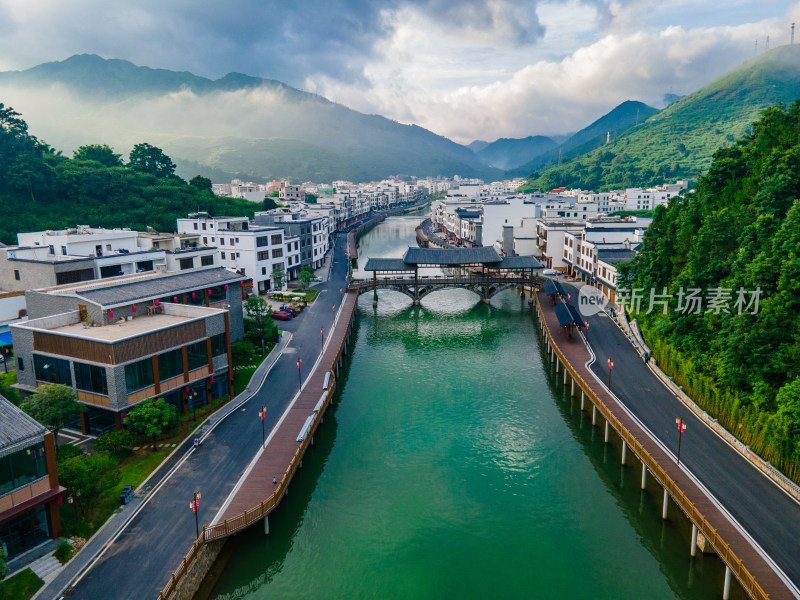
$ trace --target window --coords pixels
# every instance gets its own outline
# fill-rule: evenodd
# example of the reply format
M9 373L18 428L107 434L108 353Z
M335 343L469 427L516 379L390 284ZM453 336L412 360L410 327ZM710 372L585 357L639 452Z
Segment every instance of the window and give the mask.
M269 259L269 251L262 251L257 253L257 260L260 261L264 261Z
M164 381L183 374L183 366L182 353L180 349L177 349L158 355L158 360L159 380Z
M215 357L226 353L227 349L225 339L225 333L211 337L211 346L212 356Z
M225 240L224 238L220 238L220 245L225 245Z
M208 239L207 237L203 237L203 242L206 246L208 243Z
M225 252L221 252L221 259L225 260L226 258L226 254Z
M206 230L207 229L205 221L203 224L202 222L202 230Z
M279 258L283 256L283 249L281 248L276 248L272 250L272 258Z
M44 446L42 442L0 458L0 496L32 482L47 475L46 461L44 451Z
M113 250L112 249L111 244L107 244L106 246L106 250L109 251Z
M63 255L67 255L67 250L66 246L61 246L61 254Z
M198 230L198 223L195 222L194 224L193 222L194 230Z
M148 358L125 366L125 372L126 390L128 394L138 390L146 388L154 384L154 376L152 368L152 358Z
M211 242L214 243L215 241L215 237L211 237Z
M213 255L207 255L201 257L201 266L212 266L214 263L214 259Z
M76 385L77 389L103 395L108 395L107 378L106 369L107 368L78 362L74 362Z
M188 370L191 371L204 367L208 365L207 344L205 340L203 340L187 346Z
M257 238L256 239L256 243L257 247L261 247L268 246L269 244L269 240L268 236L262 236Z
M237 244L239 243L239 239L237 236L235 239L235 243Z
M25 367L24 362L22 357L18 357L17 360L17 369L20 371L24 371Z
M180 270L184 270L191 269L194 267L194 259L190 257L191 258L188 258L180 259L179 263L180 267Z
M262 267L262 275L266 275L267 274L266 270L267 271L266 267Z
M19 281L20 279L20 274L19 270L14 270L14 274L15 280Z
M35 354L33 356L34 364L35 378L39 381L50 383L62 384L72 386L72 379L69 360Z
M282 243L282 236L279 234L275 235L271 235L271 244L274 245L281 245Z

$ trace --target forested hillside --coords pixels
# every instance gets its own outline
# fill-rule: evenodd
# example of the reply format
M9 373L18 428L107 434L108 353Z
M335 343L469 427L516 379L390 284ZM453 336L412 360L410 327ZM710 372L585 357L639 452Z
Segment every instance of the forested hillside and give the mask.
M646 305L651 289L661 295L665 287L672 298L667 316L658 307L651 314L637 313L645 336L662 366L730 430L797 481L800 475L800 100L787 109L783 105L766 110L749 135L730 147L719 150L694 194L673 200L668 207L659 207L645 236L643 250L629 266L628 278L632 288L643 288ZM699 312L688 300L693 288L705 299ZM729 299L723 309L708 302L713 295Z
M762 110L781 102L790 103L800 97L800 45L788 45L775 48L747 62L695 92L674 103L606 144L573 160L562 160L562 165L533 173L524 190L548 190L561 186L598 190L654 185L681 179L692 179L709 169L714 151L721 147L728 146L747 132Z
M125 166L120 156L103 144L80 147L71 160L28 133L28 126L18 113L0 103L0 204L2 211L0 222L0 242L14 244L18 232L74 227L78 224L109 227L126 227L142 230L149 225L160 231L175 231L175 219L193 211L202 210L217 215L251 215L262 206L247 201L217 197L212 194L209 180L197 176L188 183L174 175L175 165L159 149L140 143Z

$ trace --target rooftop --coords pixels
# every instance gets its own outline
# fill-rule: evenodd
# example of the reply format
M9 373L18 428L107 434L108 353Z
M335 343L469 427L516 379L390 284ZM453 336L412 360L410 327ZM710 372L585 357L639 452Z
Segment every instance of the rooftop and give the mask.
M6 455L25 447L27 442L33 443L46 434L48 430L5 398L0 395L0 456Z
M179 273L161 273L155 272L117 277L104 282L95 280L81 284L62 286L39 290L56 295L70 295L79 297L104 307L110 307L166 297L187 291L240 282L247 278L223 267L216 268Z
M78 338L100 342L111 343L144 335L225 312L221 309L168 303L161 303L162 312L150 315L143 314L130 320L121 320L108 325L88 327L80 320L78 311L30 320L19 325L24 328L47 332L72 338Z

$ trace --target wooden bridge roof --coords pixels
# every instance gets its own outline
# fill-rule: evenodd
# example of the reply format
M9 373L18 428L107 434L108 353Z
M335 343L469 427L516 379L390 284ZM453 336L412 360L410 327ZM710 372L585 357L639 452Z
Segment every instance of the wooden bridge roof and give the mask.
M484 266L494 269L532 269L541 268L539 261L530 256L500 257L492 247L446 249L432 248L409 248L402 258L370 258L364 268L365 271L412 271L421 266Z
M583 316L580 313L574 306L568 303L562 303L555 305L555 314L561 327L566 327L572 324L583 326L584 322Z

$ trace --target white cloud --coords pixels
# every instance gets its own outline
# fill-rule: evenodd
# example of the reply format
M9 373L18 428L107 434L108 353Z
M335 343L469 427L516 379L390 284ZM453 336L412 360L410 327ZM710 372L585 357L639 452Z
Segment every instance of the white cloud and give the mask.
M424 23L411 17L398 24L395 35L385 42L382 60L369 63L364 70L368 85L346 85L329 78L317 78L313 81L318 92L356 109L383 114L403 122L413 122L461 142L502 137L563 133L578 130L628 98L659 106L665 93L688 94L753 56L753 41L770 35L776 41L785 33L786 20L773 19L734 26L684 28L679 26L630 28L619 27L619 7L614 14L617 24L602 36L594 27L586 27L575 36L593 39L562 58L524 61L518 52L505 52L499 57L493 48L472 48L473 55L466 59L461 42L423 35ZM566 14L562 5L544 11L547 21L563 25ZM554 36L569 43L570 37Z

